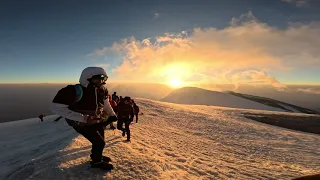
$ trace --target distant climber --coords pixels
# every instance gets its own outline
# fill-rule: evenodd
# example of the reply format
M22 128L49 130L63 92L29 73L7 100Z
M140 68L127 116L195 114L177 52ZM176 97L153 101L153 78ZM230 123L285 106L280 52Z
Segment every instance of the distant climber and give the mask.
M117 111L118 113L118 118L117 129L122 131L122 135L125 136L127 133L127 141L131 142L130 141L130 127L129 129L130 124L133 120L134 113L133 112L133 108L130 104L131 97L125 97L122 102L119 103ZM123 128L123 123L125 124L125 128Z
M38 118L42 121L40 122L43 122L43 118L46 116L42 114L38 116L40 117Z

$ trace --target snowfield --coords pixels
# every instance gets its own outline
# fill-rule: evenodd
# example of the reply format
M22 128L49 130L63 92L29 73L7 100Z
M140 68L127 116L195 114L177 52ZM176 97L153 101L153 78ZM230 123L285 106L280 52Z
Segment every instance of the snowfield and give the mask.
M15 179L19 180L26 179L56 179L60 180L69 179L161 179L241 179L245 180L252 179L290 179L320 172L320 135L300 132L256 122L245 118L242 113L288 114L283 112L226 108L201 105L182 105L153 101L145 99L136 99L142 113L139 118L139 122L131 124L132 136L132 143L126 143L120 132L107 129L105 133L106 145L104 151L104 155L111 157L114 168L110 173L99 169L91 169L89 163L89 156L91 148L91 143L74 131L63 119L58 122L52 122L57 116L46 116L43 123L37 118L4 123L0 123L0 179Z

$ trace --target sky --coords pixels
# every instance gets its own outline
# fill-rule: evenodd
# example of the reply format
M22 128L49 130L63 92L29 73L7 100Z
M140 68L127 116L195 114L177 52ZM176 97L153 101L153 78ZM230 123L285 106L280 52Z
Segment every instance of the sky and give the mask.
M289 84L320 84L320 35L320 2L316 0L177 0L152 1L148 0L97 1L69 0L44 1L36 0L24 1L20 0L1 0L0 14L0 83L52 83L77 82L83 69L89 66L100 66L105 68L111 81L152 82L167 83L173 86L194 85L202 83L267 84L277 88L282 88Z

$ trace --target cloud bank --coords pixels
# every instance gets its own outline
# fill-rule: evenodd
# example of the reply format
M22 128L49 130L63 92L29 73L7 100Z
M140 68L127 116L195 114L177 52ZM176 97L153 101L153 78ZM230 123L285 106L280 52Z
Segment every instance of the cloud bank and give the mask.
M123 81L128 80L142 82L167 82L175 78L184 81L191 85L202 83L232 83L236 85L241 84L267 84L279 88L284 88L286 86L270 75L274 72L282 72L291 71L302 68L305 69L320 69L320 53L319 49L320 39L320 23L314 22L307 24L289 24L287 28L283 29L271 26L258 20L251 12L232 19L229 26L222 29L218 29L213 27L207 28L196 28L189 32L184 31L176 34L172 33L167 33L158 37L139 40L134 37L127 38L115 43L110 47L104 47L93 52L92 55L103 56L107 56L111 53L119 53L123 58L122 64L113 69L114 76L113 79Z

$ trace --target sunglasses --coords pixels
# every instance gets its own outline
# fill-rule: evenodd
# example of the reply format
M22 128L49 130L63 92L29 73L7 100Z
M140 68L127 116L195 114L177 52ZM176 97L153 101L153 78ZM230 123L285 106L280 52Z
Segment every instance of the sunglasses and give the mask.
M102 75L96 75L92 76L91 80L92 79L94 79L107 81L108 77L109 76L105 75L101 74Z

